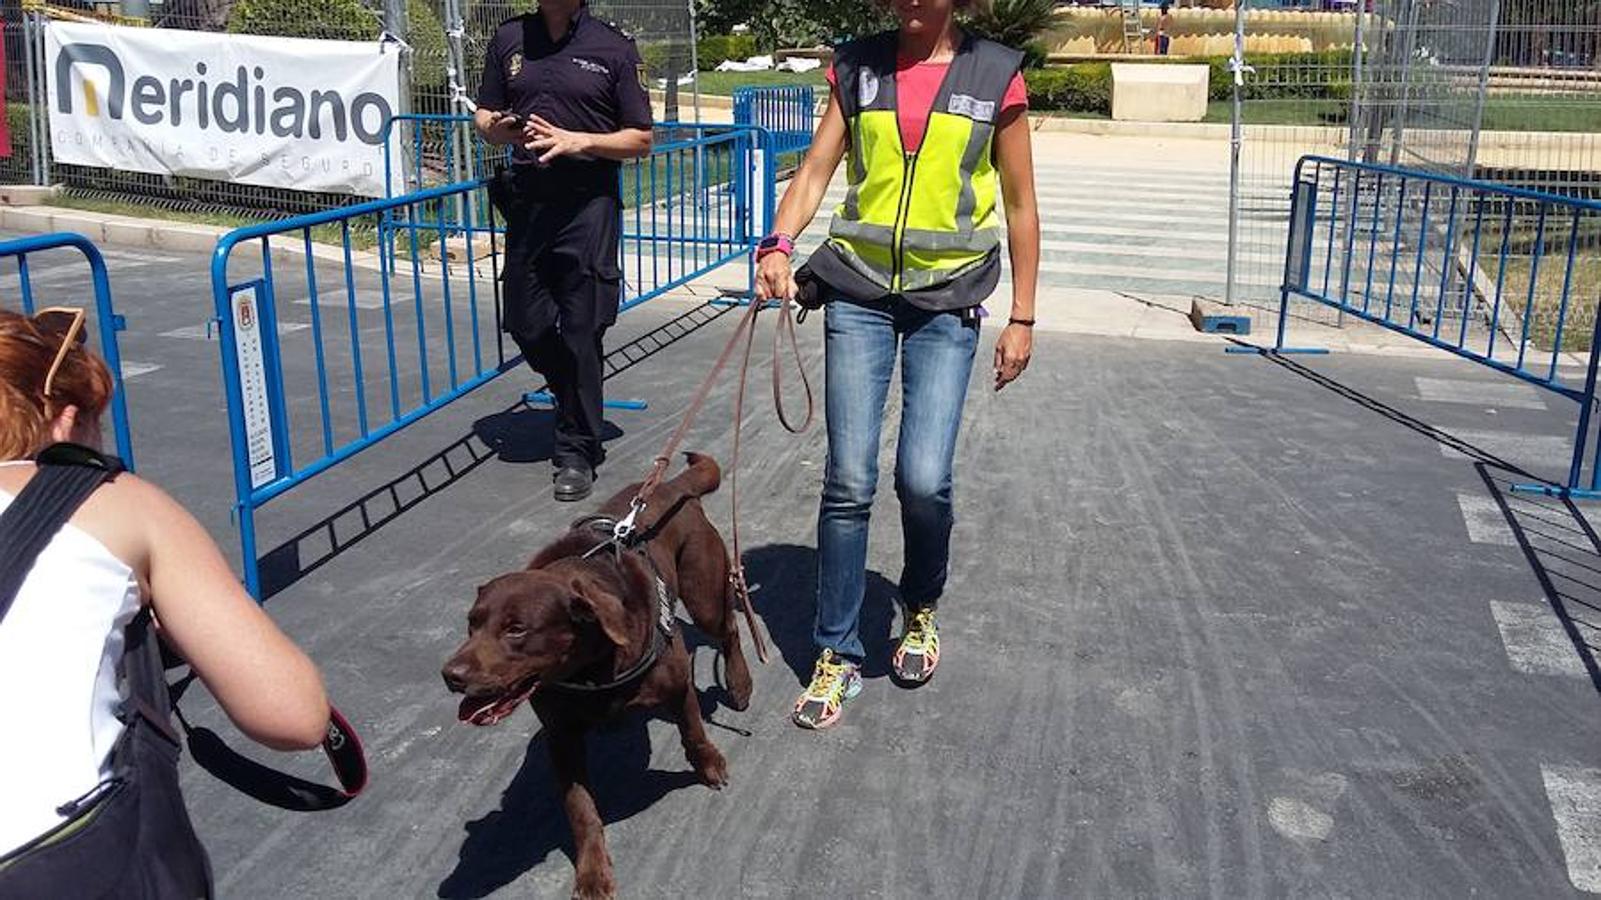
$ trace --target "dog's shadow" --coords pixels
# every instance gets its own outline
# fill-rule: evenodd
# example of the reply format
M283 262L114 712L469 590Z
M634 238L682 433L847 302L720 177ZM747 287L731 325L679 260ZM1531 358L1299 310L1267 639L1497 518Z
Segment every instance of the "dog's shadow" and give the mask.
M542 731L530 741L522 765L502 795L500 807L465 825L466 834L455 869L439 884L437 896L454 900L476 900L510 884L558 850L576 862L576 848L556 785L545 736ZM627 820L677 789L701 784L693 771L663 771L649 769L651 746L645 715L632 715L613 726L592 730L587 738L590 789L605 824Z
M747 582L752 586L754 605L780 655L802 686L810 681L817 654L813 640L817 587L817 554L815 548L775 543L750 549L744 553ZM862 673L867 678L888 676L893 645L891 631L898 594L897 585L871 569L866 574L866 587L859 632L866 652Z

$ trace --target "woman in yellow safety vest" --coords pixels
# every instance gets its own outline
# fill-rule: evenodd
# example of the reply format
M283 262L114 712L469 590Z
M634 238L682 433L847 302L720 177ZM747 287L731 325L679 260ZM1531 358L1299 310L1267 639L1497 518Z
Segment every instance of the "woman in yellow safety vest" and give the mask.
M995 342L994 385L997 391L1021 375L1031 356L1039 249L1039 230L1020 52L963 32L954 15L969 0L891 0L900 28L840 46L829 73L830 100L804 163L778 208L774 231L758 249L758 296L795 296L794 239L812 221L841 159L847 159L848 193L834 212L827 240L804 267L824 290L828 457L818 525L819 575L814 639L819 654L810 684L794 705L793 719L802 728L823 728L838 722L844 703L862 690L860 668L865 652L858 630L865 587L868 524L878 476L879 442L891 372L900 357L903 395L895 481L904 531L905 563L900 584L905 626L891 658L895 679L907 687L926 683L940 660L934 609L947 580L952 522L952 464L986 301L1001 280L1001 223L996 204L1003 200L1012 279L1011 317Z

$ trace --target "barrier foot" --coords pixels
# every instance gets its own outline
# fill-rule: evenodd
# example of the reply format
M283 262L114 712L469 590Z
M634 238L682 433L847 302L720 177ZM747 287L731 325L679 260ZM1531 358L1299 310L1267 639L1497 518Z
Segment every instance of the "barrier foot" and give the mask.
M649 410L648 401L636 399L622 399L620 400L603 400L603 407L609 409L636 411ZM548 391L526 392L523 397L524 402L533 405L555 406L555 399Z
M1578 500L1594 500L1601 499L1601 491L1541 483L1522 483L1511 485L1510 490L1514 493L1532 494Z
M1331 351L1326 348L1304 347L1286 347L1280 348L1264 347L1240 342L1236 342L1224 348L1226 354L1289 355L1328 355Z

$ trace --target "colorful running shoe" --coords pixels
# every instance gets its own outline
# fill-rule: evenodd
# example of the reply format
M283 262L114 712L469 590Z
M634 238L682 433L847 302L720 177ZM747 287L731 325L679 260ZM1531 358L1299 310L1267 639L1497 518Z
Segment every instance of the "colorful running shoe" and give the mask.
M905 630L892 657L893 672L898 680L911 685L919 685L927 681L933 674L939 662L940 648L934 609L925 607L910 613Z
M857 696L863 687L858 665L838 656L832 650L824 649L816 662L811 683L796 702L792 717L797 726L809 729L822 729L832 726L839 720L845 702Z

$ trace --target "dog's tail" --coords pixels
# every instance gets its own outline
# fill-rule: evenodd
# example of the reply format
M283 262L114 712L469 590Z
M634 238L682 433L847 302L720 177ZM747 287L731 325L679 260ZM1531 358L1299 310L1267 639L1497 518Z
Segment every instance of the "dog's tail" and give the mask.
M720 466L711 456L693 452L689 452L684 455L689 466L675 478L674 482L690 496L701 497L715 492L721 484L721 473Z

